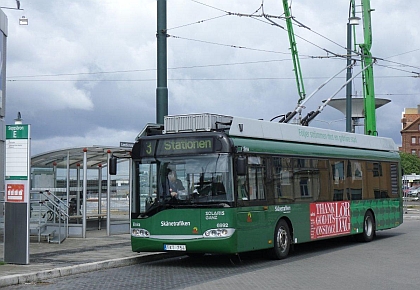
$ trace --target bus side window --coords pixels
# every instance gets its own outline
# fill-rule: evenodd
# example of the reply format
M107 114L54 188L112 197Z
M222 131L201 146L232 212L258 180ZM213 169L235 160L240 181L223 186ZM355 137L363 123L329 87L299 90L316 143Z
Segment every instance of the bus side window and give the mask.
M280 171L278 176L281 190L281 196L279 195L278 197L282 203L284 200L291 201L295 200L294 199L293 186L292 178L293 180L293 173L292 169L291 158L282 158L281 163L281 171Z
M308 159L298 158L294 163L293 171L294 173L295 197L296 198L307 201L317 200L319 198L320 186L320 174L318 166L320 160L316 159Z
M247 188L246 179L246 175L244 176L239 176L237 177L238 195L238 200L249 200L248 192Z
M351 200L361 200L362 198L363 186L363 179L364 163L357 161L349 160L347 166L347 178L349 197L350 195Z
M266 198L264 188L265 168L264 161L262 157L248 157L248 174L249 196L250 200L265 200Z
M396 163L393 163L389 164L390 175L391 177L389 187L390 185L390 197L399 197L399 188L398 169L398 164Z
M394 182L394 188L395 186L395 177L393 181L392 179L391 168L391 164L387 162L375 162L371 165L373 165L373 169L372 171L373 175L373 179L377 178L378 180L377 189L376 187L374 191L375 199L382 198L389 198L393 195L392 190L392 182ZM386 178L386 176L391 176L391 178Z
M237 157L236 166L237 175L240 176L245 176L246 174L247 163L246 157L242 156Z
M333 200L336 201L340 201L345 200L345 196L344 195L346 187L345 178L345 174L344 169L345 171L344 161L334 161L333 159L331 166L332 183L333 191Z
M308 182L309 178L305 177L301 178L300 179L299 184L300 192L300 196L303 197L308 197L310 195L308 186Z
M329 165L329 161L327 160L319 160L318 162L319 176L319 180L320 186L322 183L322 189L319 190L319 196L317 200L315 197L315 200L324 201L330 201L332 197L331 195L330 186L330 180Z
M363 193L363 199L377 199L381 198L381 186L382 168L381 164L377 162L370 162L370 160L367 164L366 185L366 189Z

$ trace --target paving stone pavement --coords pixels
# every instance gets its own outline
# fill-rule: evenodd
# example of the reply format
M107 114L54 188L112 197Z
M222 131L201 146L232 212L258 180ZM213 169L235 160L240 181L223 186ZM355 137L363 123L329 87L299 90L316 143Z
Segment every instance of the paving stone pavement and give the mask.
M124 234L107 236L105 230L94 230L86 232L86 238L67 238L60 244L55 244L44 241L39 242L31 237L29 249L30 260L28 265L6 264L0 264L0 287L18 284L34 282L50 278L55 278L63 276L104 269L129 265L141 262L166 258L169 255L165 253L136 253L131 251L130 238L130 234ZM4 262L4 248L3 237L1 237L0 248L0 261Z
M93 271L130 265L148 261L163 259L179 255L175 253L135 253L131 251L130 238L130 234L125 234L106 236L106 230L91 230L86 232L86 238L68 238L60 244L52 244L42 240L39 244L37 240L31 240L29 249L30 255L30 265L0 264L0 287L33 282L70 275ZM415 219L420 220L420 210L407 208L404 212L404 219ZM0 261L4 261L4 250L3 237L0 237Z

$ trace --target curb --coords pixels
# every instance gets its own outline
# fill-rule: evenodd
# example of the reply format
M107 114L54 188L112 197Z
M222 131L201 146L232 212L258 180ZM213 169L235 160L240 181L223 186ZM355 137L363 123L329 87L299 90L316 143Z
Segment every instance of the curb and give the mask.
M37 282L44 280L56 278L89 272L120 267L132 265L144 262L156 261L178 256L180 254L162 253L146 253L139 256L113 259L102 261L64 267L37 272L22 274L11 275L3 277L0 277L0 287L10 286L12 285Z

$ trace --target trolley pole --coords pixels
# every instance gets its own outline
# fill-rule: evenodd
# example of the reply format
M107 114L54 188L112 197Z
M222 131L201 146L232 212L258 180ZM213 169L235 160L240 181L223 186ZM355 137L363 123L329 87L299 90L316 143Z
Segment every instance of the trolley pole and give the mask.
M166 13L167 1L165 0L157 0L157 65L157 77L156 100L156 124L163 124L164 120L164 116L168 114L168 99L167 76L167 26L166 28L167 20Z

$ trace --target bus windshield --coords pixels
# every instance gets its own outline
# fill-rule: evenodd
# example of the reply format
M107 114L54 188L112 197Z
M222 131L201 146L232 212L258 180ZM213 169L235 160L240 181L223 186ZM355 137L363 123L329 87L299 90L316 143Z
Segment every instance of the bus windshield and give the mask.
M145 213L159 205L171 205L172 207L201 206L220 204L228 207L233 201L233 193L232 164L231 159L228 154L223 153L192 156L172 157L143 158L140 162L136 163L136 169L138 172L136 190L132 191L136 196L139 192L141 196L133 197L133 201L139 203L133 208L138 208L140 214Z

